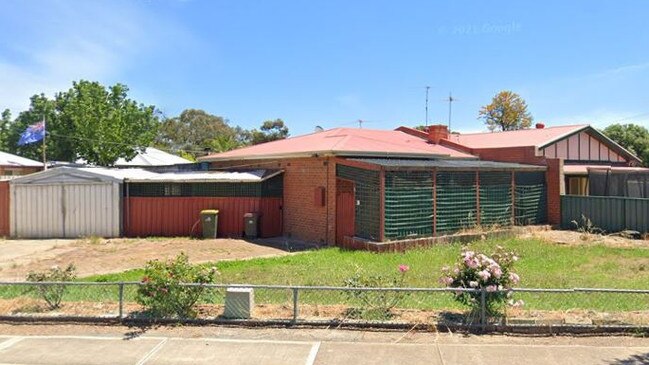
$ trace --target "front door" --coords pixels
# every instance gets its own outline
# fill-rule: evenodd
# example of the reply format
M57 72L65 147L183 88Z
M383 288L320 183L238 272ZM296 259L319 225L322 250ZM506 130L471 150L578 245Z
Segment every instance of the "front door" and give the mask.
M337 179L336 188L336 245L342 245L344 236L355 236L355 190L354 183L351 181L341 179Z

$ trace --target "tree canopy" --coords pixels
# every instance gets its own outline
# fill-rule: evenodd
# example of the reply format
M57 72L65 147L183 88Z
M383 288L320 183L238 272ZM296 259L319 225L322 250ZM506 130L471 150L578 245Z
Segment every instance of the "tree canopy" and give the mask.
M0 149L40 161L42 155L43 143L34 143L18 147L20 136L29 126L45 120L47 133L46 141L47 157L49 161L74 161L80 158L92 164L111 167L118 158L132 159L139 152L152 145L178 154L190 160L210 152L223 152L247 145L267 142L288 137L289 130L281 119L265 121L258 129L247 130L237 126L231 126L226 118L197 109L186 109L179 116L158 120L159 113L154 106L146 106L128 98L128 86L121 84L105 87L99 83L82 80L74 83L68 91L56 93L52 99L42 94L31 96L29 108L21 112L12 122L10 110L5 110L0 116Z
M530 128L533 118L528 111L526 102L516 93L509 91L501 91L493 98L491 103L481 108L478 119L482 119L490 131L499 130L506 131Z
M151 106L146 106L128 98L128 87L122 84L117 84L107 88L97 82L81 81L75 82L68 91L57 93L53 100L42 94L33 96L30 100L30 106L28 110L21 112L8 129L6 136L9 150L20 155L39 160L43 149L42 143L35 143L23 146L16 145L21 135L29 125L45 120L47 133L46 144L48 160L71 161L81 158L92 164L111 166L119 158L131 159L141 150L150 145L155 137L158 123L155 108Z
M285 124L282 119L277 119L273 120L264 121L259 130L253 129L250 133L250 142L254 145L268 142L287 138L289 135L289 129Z
M164 120L161 124L158 137L156 139L157 144L173 151L181 151L194 157L208 151L214 150L221 152L238 147L244 143L240 138L240 127L230 127L228 120L220 116L213 115L198 109L185 109L178 117L168 118Z
M644 166L649 166L649 130L642 126L634 124L613 124L604 129L603 133L623 147L627 149L643 160Z

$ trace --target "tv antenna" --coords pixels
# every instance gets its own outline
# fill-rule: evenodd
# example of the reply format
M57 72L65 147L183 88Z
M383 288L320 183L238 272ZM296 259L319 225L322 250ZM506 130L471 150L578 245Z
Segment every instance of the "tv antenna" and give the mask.
M430 86L425 86L426 93L425 102L425 126L428 126L428 108L429 92Z
M448 97L445 101L447 101L449 104L448 115L448 126L449 132L451 131L452 115L452 103L456 101L457 101L457 99L453 97L451 92L449 92L449 96Z

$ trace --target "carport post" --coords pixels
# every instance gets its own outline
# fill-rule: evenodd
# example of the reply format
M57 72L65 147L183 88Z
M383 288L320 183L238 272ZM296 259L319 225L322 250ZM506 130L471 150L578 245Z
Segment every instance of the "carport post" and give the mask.
M292 323L296 323L297 322L298 312L298 288L294 288L292 289L293 295L293 314Z
M119 316L120 322L123 318L123 300L124 288L124 284L123 282L119 282L118 286L119 306Z

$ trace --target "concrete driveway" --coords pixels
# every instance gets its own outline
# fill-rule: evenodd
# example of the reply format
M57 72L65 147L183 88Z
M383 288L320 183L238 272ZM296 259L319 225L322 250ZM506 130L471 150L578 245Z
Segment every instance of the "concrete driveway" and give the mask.
M342 364L405 364L414 365L489 364L643 364L649 363L649 340L624 337L590 338L583 339L564 337L542 339L498 336L463 336L443 334L427 334L389 333L354 331L336 331L268 329L198 329L163 331L154 331L130 338L109 333L73 334L85 332L71 330L67 327L58 334L36 335L19 335L20 331L7 335L0 335L0 364L86 364L90 365L111 364L163 365L172 364L229 364L242 365L281 364L285 365ZM202 336L211 332L219 337Z

